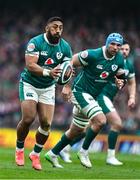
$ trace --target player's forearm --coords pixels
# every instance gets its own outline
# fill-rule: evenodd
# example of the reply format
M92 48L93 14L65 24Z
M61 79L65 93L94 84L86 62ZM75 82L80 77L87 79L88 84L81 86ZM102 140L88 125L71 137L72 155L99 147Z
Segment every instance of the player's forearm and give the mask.
M49 76L49 74L48 70L42 68L42 67L35 63L31 63L26 66L29 71L34 74L38 76L47 76L47 71ZM49 69L49 71L50 71L50 70ZM46 74L45 75L45 73L46 73Z
M128 80L128 88L129 98L135 98L136 94L136 83L135 78Z
M78 57L78 54L77 54L73 55L73 56L71 60L71 63L74 68L77 67L81 67L81 64Z
M37 75L38 76L46 76L50 74L47 72L45 71L48 71L44 69L39 65L37 64L38 60L38 56L25 55L26 68L33 74Z

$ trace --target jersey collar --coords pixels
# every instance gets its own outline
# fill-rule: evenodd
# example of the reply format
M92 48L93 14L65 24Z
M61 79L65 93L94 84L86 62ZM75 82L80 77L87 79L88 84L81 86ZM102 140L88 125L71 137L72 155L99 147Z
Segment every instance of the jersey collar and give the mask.
M104 46L102 47L103 53L103 55L106 60L110 60L114 59L115 56L111 57L113 58L108 58L106 55L105 51L106 47Z

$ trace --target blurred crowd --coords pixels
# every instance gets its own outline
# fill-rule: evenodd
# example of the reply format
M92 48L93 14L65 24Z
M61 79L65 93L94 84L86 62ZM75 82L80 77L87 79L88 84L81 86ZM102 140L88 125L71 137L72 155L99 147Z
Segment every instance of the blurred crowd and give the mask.
M25 65L24 54L26 44L30 38L34 36L44 32L44 29L46 21L46 17L33 11L27 14L17 14L15 13L7 15L6 13L1 14L0 29L0 70L1 74L0 83L0 127L10 127L15 128L20 118L20 108L18 96L18 82L20 77L20 73L23 69ZM128 100L126 87L118 94L115 100L115 104L123 120L124 125L123 128L122 133L140 134L140 96L139 98L140 90L140 65L139 61L140 57L140 23L135 17L133 20L133 16L129 17L117 17L113 18L107 17L102 21L101 19L92 18L92 20L87 19L86 17L81 15L75 17L65 18L64 29L63 37L70 43L73 51L73 53L83 50L87 48L96 48L101 46L105 44L105 40L108 34L115 31L120 33L127 39L131 46L131 53L130 57L134 63L136 73L137 89L137 99L136 107L130 111L127 107L127 100ZM63 129L67 129L71 121L72 117L71 118L72 105L64 102L61 96L61 92L62 86L58 86L56 93L56 107L55 114L53 122L53 128ZM32 127L37 126L37 123L34 123ZM107 126L104 130L106 132L108 128Z

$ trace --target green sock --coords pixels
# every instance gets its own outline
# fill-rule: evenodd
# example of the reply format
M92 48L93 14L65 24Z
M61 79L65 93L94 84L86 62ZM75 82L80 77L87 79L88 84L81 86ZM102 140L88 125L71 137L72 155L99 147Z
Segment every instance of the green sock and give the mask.
M72 146L78 142L86 136L86 133L84 132L81 134L73 140L72 141L70 144L70 146Z
M24 147L24 141L18 141L17 139L16 143L16 147L19 149L25 148Z
M39 145L35 144L34 148L34 152L39 153L40 153L43 147L43 145Z
M115 149L115 147L117 140L119 132L117 132L112 130L109 132L108 139L108 148L111 149Z
M96 133L90 128L89 128L86 133L85 139L83 144L82 147L83 149L88 150L89 147L91 143L98 133L96 131Z
M61 138L61 139L55 146L52 150L53 153L57 155L58 155L63 148L69 144L72 140L68 139L66 135L64 134Z

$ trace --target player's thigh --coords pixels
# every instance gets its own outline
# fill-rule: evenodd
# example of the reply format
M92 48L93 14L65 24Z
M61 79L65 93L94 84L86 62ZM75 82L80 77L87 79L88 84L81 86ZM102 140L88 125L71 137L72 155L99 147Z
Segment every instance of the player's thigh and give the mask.
M85 129L89 124L89 118L85 115L84 115L80 109L76 106L74 106L73 109L73 118L71 128L74 132L74 129L76 129L75 126L81 129Z
M22 120L25 121L33 121L36 115L37 111L37 109L38 95L35 89L32 85L28 84L29 83L20 82L19 87L19 95L21 104Z
M37 111L37 105L36 101L30 100L25 100L21 102L21 107L22 117L22 121L27 122L27 123L30 122L34 121Z
M55 85L53 85L49 87L41 90L40 93L39 97L38 110L39 119L40 123L43 123L41 124L48 122L48 124L51 124L53 118L55 105Z
M86 116L87 116L88 119L91 119L91 117L95 116L100 113L102 112L102 110L98 103L91 95L87 93L77 92L73 92L72 95L72 101L75 106Z
M112 111L114 112L110 112L106 114L106 116L107 120L110 125L119 126L121 129L122 123L122 121L117 111Z
M82 127L84 128L88 125L89 121L95 117L99 114L103 114L102 111L101 107L99 106L97 102L90 94L86 93L77 92L73 92L72 99L73 104L74 102L73 117L73 123L77 124L78 125L80 126L78 127Z
M38 102L38 93L37 88L33 87L31 84L21 81L19 84L19 97L21 102L25 100L31 100L36 102L37 104Z
M52 119L53 119L54 111L55 106L53 105L52 105L41 103L39 101L38 106L38 112L39 120L42 125L47 123L47 124L51 125Z
M117 125L121 126L121 119L112 102L110 99L111 98L109 98L103 94L100 94L97 99L99 104L103 111L103 112L106 116L108 123L112 125Z
M53 85L47 88L43 89L42 88L39 92L39 101L38 99L39 103L41 103L49 105L55 105L55 85Z

